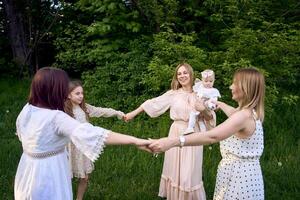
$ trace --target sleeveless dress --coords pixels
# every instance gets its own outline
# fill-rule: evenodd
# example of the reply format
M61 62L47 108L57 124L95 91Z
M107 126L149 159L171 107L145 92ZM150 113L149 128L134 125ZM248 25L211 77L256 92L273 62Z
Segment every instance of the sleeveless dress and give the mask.
M71 171L71 173L72 177L83 178L85 178L87 174L90 174L94 169L94 163L89 159L71 142L68 144L69 160ZM107 108L97 107L87 104L86 105L89 117L112 117L117 116L121 120L124 115L124 113L120 111L117 111L111 108ZM86 118L85 112L82 110L80 106L74 106L73 109L74 118L81 123L86 123L88 122Z
M220 142L220 148L222 159L219 164L218 167L217 177L214 195L214 200L241 200L245 199L252 200L264 200L264 187L262 173L259 159L263 152L264 145L263 140L263 129L262 124L260 120L256 120L256 116L255 111L253 114L256 125L255 131L249 138L243 139L239 138L234 135Z
M188 146L180 148L176 146L165 152L164 161L158 196L165 197L169 200L205 200L206 198L205 192L202 180L202 170L203 150L203 146ZM194 108L196 97L195 93L184 91L180 89L178 90L171 90L158 97L146 101L141 105L144 111L151 117L157 117L170 109L170 117L173 121L168 134L169 137L177 137L185 131L188 125L189 114ZM199 132L199 126L196 124L195 131ZM214 124L214 120L212 120L211 124Z

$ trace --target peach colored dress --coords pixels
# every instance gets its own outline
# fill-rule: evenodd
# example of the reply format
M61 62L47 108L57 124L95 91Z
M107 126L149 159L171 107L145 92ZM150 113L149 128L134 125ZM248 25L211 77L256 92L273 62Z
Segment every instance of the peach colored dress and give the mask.
M159 192L158 196L165 197L169 200L202 200L206 199L205 191L202 180L202 170L203 150L203 146L190 146L188 147L175 147L165 152L164 162L163 167L160 184ZM158 97L148 100L142 104L142 107L147 114L151 117L157 117L170 109L170 118L174 121L171 126L169 132L169 137L179 136L180 134L184 132L188 125L189 114L194 108L196 97L195 93L183 91L182 88L178 90L171 90ZM195 131L199 133L199 126L195 125Z

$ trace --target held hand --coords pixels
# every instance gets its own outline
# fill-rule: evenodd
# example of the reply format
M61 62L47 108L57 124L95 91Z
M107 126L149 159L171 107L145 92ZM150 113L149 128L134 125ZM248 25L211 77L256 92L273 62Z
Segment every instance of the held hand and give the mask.
M125 122L128 122L134 118L135 116L133 112L132 112L125 114L124 119Z
M121 120L125 121L125 114L123 112L119 111L118 110L116 114L118 119Z
M149 147L148 148L149 144L151 144L151 141L143 139L136 138L136 140L135 145L136 145L138 149L146 151L150 153L152 153L152 151Z
M220 110L221 108L221 104L224 102L218 101L213 100L212 102L216 104L216 109L214 110Z
M152 143L149 146L149 148L153 151L151 152L158 153L164 152L166 151L172 147L173 147L172 142L170 138L164 137L166 138L162 138L157 140L151 140Z
M144 146L137 146L138 149L143 150L150 153L154 153L153 152L148 146L148 145Z

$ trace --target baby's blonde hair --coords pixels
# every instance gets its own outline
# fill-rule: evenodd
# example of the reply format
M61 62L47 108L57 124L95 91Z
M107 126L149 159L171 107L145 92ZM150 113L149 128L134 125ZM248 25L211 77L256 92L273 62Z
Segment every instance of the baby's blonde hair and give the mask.
M265 86L265 80L263 74L258 71L257 69L253 68L244 68L236 71L234 75L234 84L236 84L239 89L243 92L243 98L238 102L239 104L239 109L248 108L253 109L257 112L257 116L262 122L264 119L264 108Z
M214 71L210 69L207 69L201 72L201 76L202 80L206 78L211 77L212 77L214 81L215 79L215 75Z

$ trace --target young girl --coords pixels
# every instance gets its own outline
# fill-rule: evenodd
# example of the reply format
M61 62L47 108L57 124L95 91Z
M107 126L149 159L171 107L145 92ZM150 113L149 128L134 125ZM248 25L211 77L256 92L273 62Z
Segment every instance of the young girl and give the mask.
M201 81L196 82L193 87L193 91L197 94L197 97L205 99L204 104L208 109L213 110L216 108L216 104L213 102L216 102L220 96L220 93L218 89L214 88L213 87L215 79L215 74L213 70L207 69L201 72ZM195 110L190 112L189 119L188 127L185 131L184 134L188 134L194 132L195 122L196 124L196 119L200 112ZM201 120L199 123L201 129L205 130L205 126L203 122Z
M219 164L214 195L214 200L249 199L264 200L264 187L262 174L259 160L264 148L263 139L263 129L262 124L264 117L264 105L265 87L264 76L257 70L253 68L245 68L236 71L234 75L233 82L230 87L232 94L232 99L238 103L238 108L234 108L222 102L217 102L217 106L228 116L227 120L216 127L202 134L197 133L185 136L170 138L163 138L153 142L150 146L154 152L160 152L168 150L169 148L177 146L202 145L220 142L220 148L222 159ZM199 110L206 108L199 103Z
M69 78L64 70L47 67L37 71L32 81L28 103L24 106L17 119L16 124L16 129L18 137L22 144L23 152L18 167L14 183L14 199L17 200L31 199L35 200L39 199L56 200L73 200L70 169L65 148L70 141L86 156L94 162L102 152L105 145L131 145L135 145L141 149L147 150L148 141L131 136L118 133L95 126L88 123L81 123L64 113L64 103L67 99Z
M80 122L85 123L89 121L89 117L112 117L116 116L120 119L123 119L125 113L108 108L95 107L85 103L83 87L79 81L71 81L69 84L69 92L67 100L65 103L65 112ZM70 143L68 147L69 155L69 160L73 177L79 178L79 182L77 190L77 200L82 200L87 187L89 175L94 169L93 162L87 158L84 154L80 152L73 143Z

